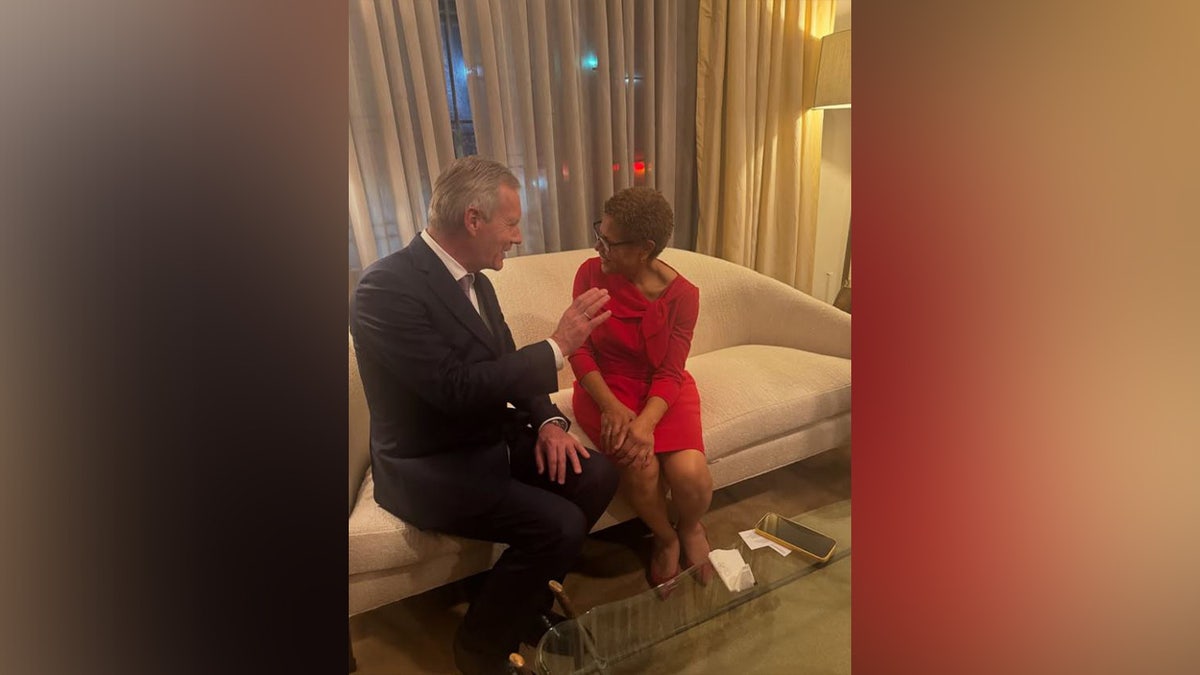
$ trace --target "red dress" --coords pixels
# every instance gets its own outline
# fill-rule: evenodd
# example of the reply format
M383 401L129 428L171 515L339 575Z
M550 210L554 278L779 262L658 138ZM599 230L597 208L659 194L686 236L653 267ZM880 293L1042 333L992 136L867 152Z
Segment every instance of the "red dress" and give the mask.
M640 414L649 396L660 396L669 406L654 431L655 454L685 449L704 450L698 392L693 378L684 368L690 347L699 307L699 289L678 274L656 300L648 300L634 284L621 275L603 273L597 256L586 261L580 266L574 281L573 298L593 287L608 289L611 298L604 308L612 311L612 316L593 331L588 339L569 359L576 377L573 394L573 408L578 423L598 448L600 436L600 412L596 403L580 383L584 375L598 369L613 394L636 414Z

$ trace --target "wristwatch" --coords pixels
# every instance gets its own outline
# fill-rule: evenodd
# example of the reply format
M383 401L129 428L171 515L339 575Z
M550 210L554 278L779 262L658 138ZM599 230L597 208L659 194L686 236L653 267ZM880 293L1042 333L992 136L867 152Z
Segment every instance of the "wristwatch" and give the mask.
M543 424L553 424L561 428L565 432L569 431L570 427L569 421L564 418L558 417L554 417L556 418L551 418L545 421Z

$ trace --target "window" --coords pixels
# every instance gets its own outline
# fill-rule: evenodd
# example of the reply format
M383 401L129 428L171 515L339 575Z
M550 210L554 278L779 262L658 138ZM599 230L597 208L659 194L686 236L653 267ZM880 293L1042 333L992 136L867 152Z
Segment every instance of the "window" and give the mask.
M456 4L456 0L438 0L439 11L445 55L443 67L456 158L477 154L476 142L467 84L469 72L464 63Z

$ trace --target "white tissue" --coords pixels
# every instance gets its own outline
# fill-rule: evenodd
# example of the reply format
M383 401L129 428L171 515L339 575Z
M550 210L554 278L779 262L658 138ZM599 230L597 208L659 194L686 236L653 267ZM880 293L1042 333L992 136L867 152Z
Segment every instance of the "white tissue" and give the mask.
M755 583L754 577L750 567L744 560L737 549L716 549L709 552L709 559L717 573L731 592L738 592L752 587Z

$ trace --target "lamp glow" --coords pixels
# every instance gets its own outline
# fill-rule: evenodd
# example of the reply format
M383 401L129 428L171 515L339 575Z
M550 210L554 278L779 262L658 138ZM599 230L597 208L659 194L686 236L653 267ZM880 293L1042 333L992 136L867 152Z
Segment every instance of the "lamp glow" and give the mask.
M851 30L845 30L827 35L822 39L813 109L851 108Z

